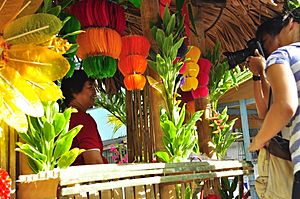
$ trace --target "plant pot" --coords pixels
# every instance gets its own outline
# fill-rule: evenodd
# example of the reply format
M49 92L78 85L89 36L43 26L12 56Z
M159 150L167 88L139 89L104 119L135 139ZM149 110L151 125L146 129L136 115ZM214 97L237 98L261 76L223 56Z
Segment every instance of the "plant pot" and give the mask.
M54 179L40 180L29 182L23 182L18 184L18 190L17 195L19 199L32 199L30 198L39 199L52 199L57 198L57 191L59 180L58 178Z

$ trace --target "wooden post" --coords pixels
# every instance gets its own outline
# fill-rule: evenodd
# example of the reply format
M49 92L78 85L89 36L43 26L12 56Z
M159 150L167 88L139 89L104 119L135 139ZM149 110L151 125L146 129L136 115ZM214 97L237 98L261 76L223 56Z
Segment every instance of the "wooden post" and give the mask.
M151 118L151 124L154 132L155 140L155 151L164 150L165 150L162 140L163 133L160 126L160 109L164 104L163 100L160 93L154 89L150 87L150 106L151 112L150 110ZM152 36L150 29L150 22L156 22L159 15L159 4L158 0L143 0L142 3L140 11L141 11L141 20L143 32L144 36L146 36L150 42L152 47L157 46L155 41ZM149 71L149 75L156 79L160 79L158 75L150 69Z
M201 153L205 153L206 154L210 157L212 156L212 149L208 144L211 140L211 129L209 126L209 122L207 118L211 116L211 110L210 103L208 98L201 98L195 100L195 107L196 111L200 110L204 110L205 111L202 117L202 121L198 121L197 123L198 139L200 150ZM205 52L205 33L203 27L204 27L202 14L203 14L202 10L203 8L199 6L193 6L193 14L194 16L197 33L198 35L191 33L189 40L190 45L198 46L201 50L201 54Z

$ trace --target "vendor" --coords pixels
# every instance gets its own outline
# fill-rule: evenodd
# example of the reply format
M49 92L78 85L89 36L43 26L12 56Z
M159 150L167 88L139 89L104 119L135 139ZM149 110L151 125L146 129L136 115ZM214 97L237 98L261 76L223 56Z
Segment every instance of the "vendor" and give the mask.
M107 163L107 160L102 156L103 148L103 144L95 121L86 111L93 106L96 98L96 93L94 85L95 81L89 78L83 70L75 70L71 78L65 78L62 80L61 89L63 93L64 97L64 103L67 107L71 107L76 108L78 112L72 113L70 121L69 130L78 125L84 125L80 131L74 139L73 138L72 148L76 148L85 149L86 151L79 155L75 161L72 165L79 165L100 164Z

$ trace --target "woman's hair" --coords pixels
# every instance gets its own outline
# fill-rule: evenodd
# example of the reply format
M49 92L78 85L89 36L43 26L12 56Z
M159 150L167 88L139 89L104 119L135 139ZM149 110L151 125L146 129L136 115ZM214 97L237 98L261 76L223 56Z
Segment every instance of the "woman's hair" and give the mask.
M85 82L89 81L94 82L94 80L88 77L86 73L82 70L75 70L73 74L70 78L64 78L61 83L61 88L64 98L64 102L65 106L69 106L69 103L74 99L73 94L75 94L80 93L83 89Z
M288 22L289 24L290 19L292 19L298 23L300 23L300 7L297 8L291 11L286 12L286 13L283 17L283 26L287 26Z
M278 35L284 26L283 25L283 16L280 15L266 21L259 26L258 27L256 33L256 39L259 39L257 40L262 41L264 35L268 34L269 35L274 36Z

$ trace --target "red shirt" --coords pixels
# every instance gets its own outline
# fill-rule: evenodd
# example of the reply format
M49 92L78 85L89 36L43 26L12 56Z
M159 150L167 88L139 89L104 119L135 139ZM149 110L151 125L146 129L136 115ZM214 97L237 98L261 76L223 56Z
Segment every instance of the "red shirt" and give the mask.
M78 125L83 125L82 129L80 131L77 135L73 140L71 149L72 148L78 148L87 150L90 149L99 149L102 155L103 149L103 144L99 133L97 127L97 125L94 119L88 114L84 112L79 111L76 113L72 113L70 121L69 128L70 129ZM82 154L77 157L77 158L72 165L84 165L84 159L82 155ZM103 158L104 163L108 163L106 159L102 156L102 160Z

